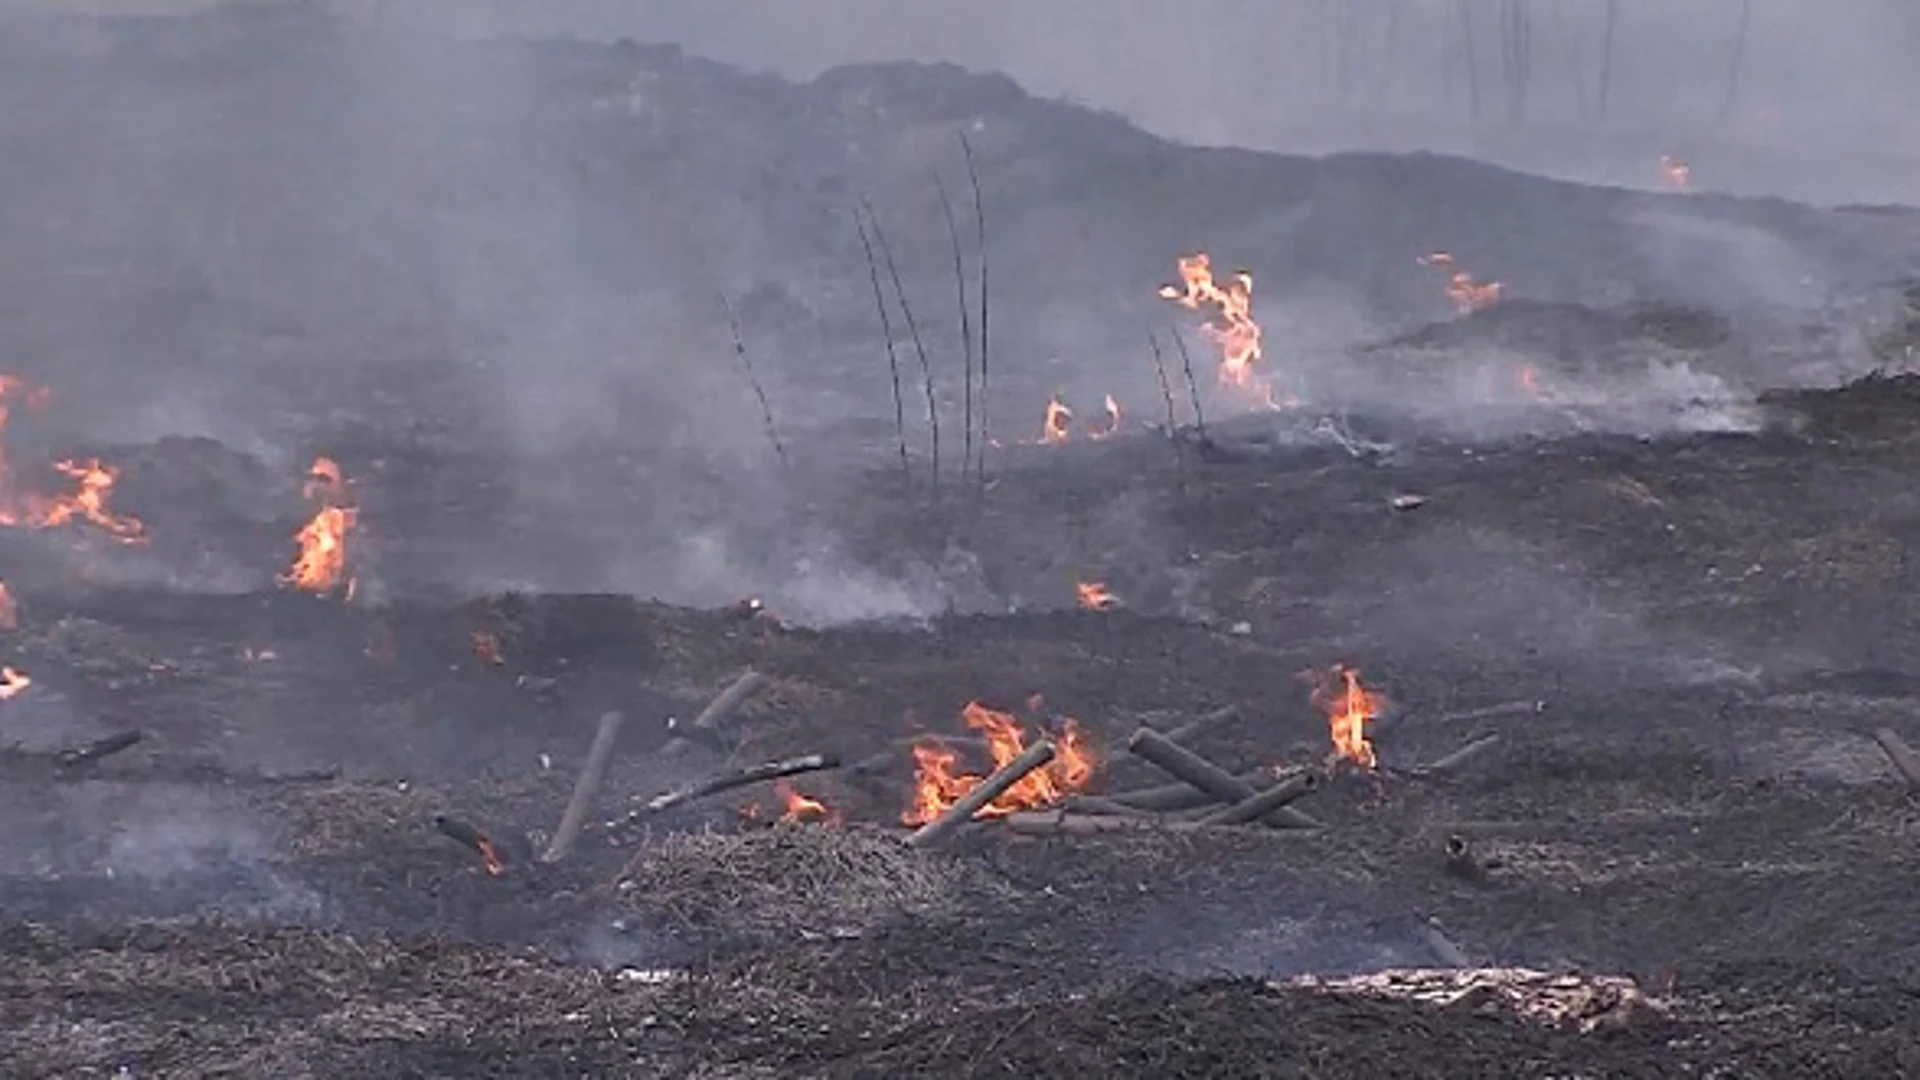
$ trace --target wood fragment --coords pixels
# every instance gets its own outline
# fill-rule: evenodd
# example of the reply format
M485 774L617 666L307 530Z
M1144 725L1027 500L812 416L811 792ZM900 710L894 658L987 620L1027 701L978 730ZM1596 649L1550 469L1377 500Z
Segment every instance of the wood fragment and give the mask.
M1241 713L1237 705L1230 704L1210 711L1171 729L1163 733L1167 739L1177 744L1189 746L1195 741L1214 730L1240 719Z
M1076 836L1128 832L1145 834L1164 833L1190 834L1210 827L1198 822L1166 820L1161 818L1080 813L1064 809L1049 809L1041 811L1025 811L1002 818L998 825L1020 835L1035 836Z
M1075 795L1064 801L1058 808L1071 813L1117 817L1137 818L1151 816L1151 812L1126 804L1105 796L1091 795Z
M1876 730L1873 736L1894 767L1911 789L1920 790L1920 756L1891 728L1882 727Z
M690 742L697 741L724 752L729 749L723 736L723 730L739 708L769 682L766 676L751 668L744 671L715 697L692 721L684 724L674 721L669 721L669 731L673 736L661 749L660 754L670 756L684 751Z
M102 737L84 745L60 752L55 759L58 765L70 768L90 764L135 746L144 740L144 733L137 729L130 729Z
M542 856L542 862L557 863L570 853L584 825L587 813L601 786L621 729L625 721L625 715L618 711L608 711L599 718L597 731L575 786L552 837Z
M1187 783L1221 803L1236 804L1254 796L1255 790L1252 786L1151 729L1141 727L1128 740L1128 750L1160 767L1169 774ZM1290 807L1281 807L1262 819L1278 827L1319 827L1318 821Z
M1300 770L1273 785L1233 804L1213 812L1200 819L1201 824L1220 826L1240 825L1262 819L1272 812L1287 806L1295 800L1317 789L1318 777L1311 772Z
M1500 742L1501 738L1498 733L1486 735L1434 761L1411 770L1415 775L1422 776L1440 775L1455 770L1468 761Z
M637 817L646 814L656 814L693 800L771 780L807 773L837 768L841 764L836 756L824 754L811 754L767 762L700 779L649 800L642 809L629 816Z
M460 819L443 814L435 814L432 818L433 824L440 833L480 856L488 874L497 876L504 872L505 864L498 850L486 833Z
M939 844L964 825L978 812L1010 789L1028 774L1050 762L1057 752L1053 741L1042 739L990 775L958 800L937 818L921 827L908 838L908 845L917 848L927 848Z
M1171 812L1214 806L1219 801L1184 782L1175 782L1111 793L1104 797L1133 808L1153 812ZM1241 773L1236 777L1251 788L1271 780L1273 775L1268 769L1258 769Z

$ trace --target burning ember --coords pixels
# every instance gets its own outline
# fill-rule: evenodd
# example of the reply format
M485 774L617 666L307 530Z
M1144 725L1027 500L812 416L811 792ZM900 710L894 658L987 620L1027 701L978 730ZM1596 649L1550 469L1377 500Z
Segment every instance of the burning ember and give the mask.
M775 791L785 803L785 809L779 821L785 823L801 823L809 819L822 820L831 817L831 812L825 804L802 794L784 782L775 783Z
M1421 264L1438 267L1448 272L1449 276L1445 292L1459 314L1466 315L1493 305L1500 299L1502 287L1500 282L1480 282L1460 267L1454 257L1449 253L1442 251L1425 256L1418 260Z
M1661 155L1660 160L1661 179L1668 189L1676 191L1686 191L1690 189L1690 167L1684 162L1667 155Z
M1075 585L1079 605L1087 610L1104 611L1121 606L1120 599L1101 582L1082 582Z
M1202 333L1220 349L1221 359L1218 378L1220 385L1255 390L1271 401L1271 392L1254 373L1252 366L1263 357L1261 327L1251 314L1252 277L1249 271L1239 270L1224 288L1215 281L1207 253L1181 257L1178 262L1182 286L1161 286L1160 297L1198 311L1205 305L1214 309L1218 321L1203 324Z
M22 693L31 685L32 681L23 671L10 667L0 667L0 700L12 699Z
M4 582L0 582L0 631L10 631L18 628L18 613L16 605Z
M281 584L322 595L330 593L343 586L349 599L353 594L354 582L347 572L347 537L357 523L357 510L348 505L347 488L339 466L328 457L316 457L303 491L306 500L319 504L315 516L295 535L301 549L293 564L278 580Z
M1018 811L1049 806L1069 794L1084 790L1097 764L1075 721L1068 718L1055 738L1057 755L1046 767L1034 770L978 813L979 818L1001 817ZM907 826L919 826L933 821L986 777L955 771L959 755L935 740L912 747L916 763L916 789L912 803L901 818ZM1028 748L1020 723L1013 716L970 701L962 711L963 724L983 734L996 770L1014 760Z
M14 490L10 464L0 446L0 526L45 529L55 528L83 520L125 543L141 542L145 526L136 518L112 514L108 504L118 473L114 468L94 458L86 461L64 460L53 465L56 470L76 483L73 492L52 496ZM44 407L48 393L12 376L0 375L0 434L4 434L11 404L16 401L30 408Z
M1327 712L1334 760L1346 759L1370 771L1377 767L1377 759L1365 731L1367 725L1378 717L1387 704L1385 697L1362 688L1358 671L1344 665L1336 665L1317 680L1312 696L1313 703Z
M1058 445L1066 442L1070 434L1070 424L1074 413L1054 394L1048 402L1040 441L1047 445Z

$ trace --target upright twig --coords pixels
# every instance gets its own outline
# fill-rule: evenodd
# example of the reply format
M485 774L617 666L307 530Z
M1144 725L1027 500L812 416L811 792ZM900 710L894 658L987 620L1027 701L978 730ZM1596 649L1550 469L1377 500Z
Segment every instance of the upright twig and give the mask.
M878 264L864 219L857 210L855 220L869 267L872 287L883 331L895 409L897 442L904 484L911 489L911 473L904 426L904 406L897 355L894 345L892 327L880 282Z
M586 816L603 783L621 729L625 721L625 713L615 710L604 713L599 720L596 734L569 801L541 858L543 862L556 863L566 858L577 841L586 821Z
M1168 439L1172 446L1176 464L1176 478L1179 492L1184 496L1185 488L1184 453L1179 437L1174 399L1162 349L1155 334L1150 331L1148 337L1166 409Z
M979 410L980 447L977 462L977 475L983 490L986 482L985 461L986 449L990 440L988 416L989 365L989 289L987 246L987 231L983 197L971 144L962 130L958 135L966 163L974 200L979 266Z
M1737 105L1748 42L1751 19L1751 0L1742 0L1739 19L1729 64L1726 89L1716 116L1716 123L1724 125L1731 117Z
M961 245L954 209L944 184L936 172L934 179L950 238L963 352L963 415L964 437L961 482L965 485L968 470L973 459L973 366L972 321L968 300Z
M1192 407L1198 436L1203 443L1207 440L1206 429L1199 391L1190 353L1178 328L1170 328L1170 334L1180 354L1185 375L1189 388Z
M910 307L892 250L870 201L862 199L867 219L886 265L891 282L922 372L931 442L931 494L938 500L940 469L940 433L936 392L929 358Z
M783 467L791 468L791 463L777 429L768 398L750 360L739 325L730 301L723 291L719 297L728 324L737 358L745 378L762 408L764 429Z

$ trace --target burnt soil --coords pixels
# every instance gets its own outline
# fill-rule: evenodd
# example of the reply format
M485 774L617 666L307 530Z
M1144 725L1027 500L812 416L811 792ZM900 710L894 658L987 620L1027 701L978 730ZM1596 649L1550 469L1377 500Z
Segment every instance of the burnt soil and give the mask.
M10 1076L233 1071L251 1075L1450 1075L1899 1074L1920 1067L1920 955L1909 926L1920 812L1867 735L1881 725L1917 740L1910 474L1920 460L1914 382L1895 378L1775 398L1761 434L1404 448L1389 462L1310 444L1212 462L1155 437L1009 454L990 492L921 513L924 544L1047 528L1084 537L1066 564L983 543L989 576L1030 601L1029 612L811 630L743 610L691 611L613 596L356 599L17 586L22 626L3 647L37 684L8 704L5 1055ZM988 823L937 854L901 848L909 734L958 731L959 706L976 698L1046 725L1074 716L1103 751L1095 792L1154 782L1121 748L1129 731L1236 703L1244 717L1198 745L1228 767L1324 763L1326 726L1297 675L1346 662L1393 700L1374 775L1345 766L1303 804L1327 826L1308 834L1251 828L1063 838L1016 837ZM636 821L627 807L723 762L709 747L662 755L667 715L685 717L746 666L773 680L744 711L740 761L820 750L882 766L795 781L835 810L831 823L779 824L779 802L758 788ZM603 708L632 718L593 826L567 863L534 863ZM840 519L912 548L902 495L878 481ZM1431 968L1430 925L1488 970L1312 982L1303 975ZM437 813L483 828L508 864L500 876L432 827ZM128 728L145 742L90 765L62 765L58 751ZM1425 777L1412 768L1491 732L1501 743L1453 773ZM1071 584L1098 576L1136 606L1074 610ZM1099 515L1127 504L1139 529L1110 538ZM1183 563L1174 586L1138 568ZM474 634L493 635L500 663L476 653Z

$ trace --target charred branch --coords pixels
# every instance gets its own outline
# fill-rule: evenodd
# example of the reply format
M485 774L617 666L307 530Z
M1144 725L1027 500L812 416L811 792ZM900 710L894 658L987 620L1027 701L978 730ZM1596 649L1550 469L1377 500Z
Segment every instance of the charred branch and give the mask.
M1418 767L1413 771L1416 775L1423 776L1441 775L1455 770L1500 742L1501 737L1497 734L1489 734L1427 764Z
M759 783L802 774L837 768L840 763L836 756L825 754L811 754L791 758L766 762L701 779L649 800L641 811L632 816L660 813L687 802Z
M1874 738L1899 774L1911 789L1920 790L1920 756L1892 729L1883 727L1874 731Z
M1318 777L1310 772L1300 771L1260 792L1200 818L1200 824L1220 826L1238 825L1259 820L1273 812L1289 806L1295 800L1317 789Z
M600 717L596 734L569 801L542 858L545 862L554 863L563 859L570 853L584 825L587 813L602 784L625 717L620 711L608 711Z
M669 719L668 729L674 737L661 749L664 756L682 751L688 741L699 741L723 752L730 750L724 732L736 711L770 681L755 669L746 669L714 699L688 724Z
M1189 745L1216 729L1237 721L1242 717L1238 706L1230 704L1208 712L1185 723L1166 731L1164 735L1169 741L1185 746Z
M968 822L977 813L1002 795L1030 773L1050 762L1055 757L1056 747L1051 740L1041 740L1010 761L964 795L938 817L920 828L908 838L908 845L917 848L927 848L938 845Z
M1148 833L1192 833L1209 827L1197 822L1171 821L1155 818L1084 813L1063 809L1018 812L1002 820L1002 826L1020 835L1037 836L1074 836L1097 835L1119 832Z
M81 746L62 751L55 758L57 765L68 768L75 768L91 764L135 746L144 740L144 733L136 728L108 735Z
M1238 804L1257 794L1252 786L1151 729L1141 728L1128 740L1128 750L1221 803ZM1279 827L1316 827L1320 824L1314 819L1290 807L1283 806L1261 819Z
M1185 782L1175 782L1109 794L1106 798L1132 808L1155 813L1174 812L1216 805L1218 801L1206 793ZM1247 785L1250 790L1256 785L1272 777L1267 770L1253 770L1238 775L1236 779Z
M505 863L497 847L486 833L463 820L442 814L435 814L432 819L435 828L442 834L480 857L484 867L490 875L498 875L505 871Z

